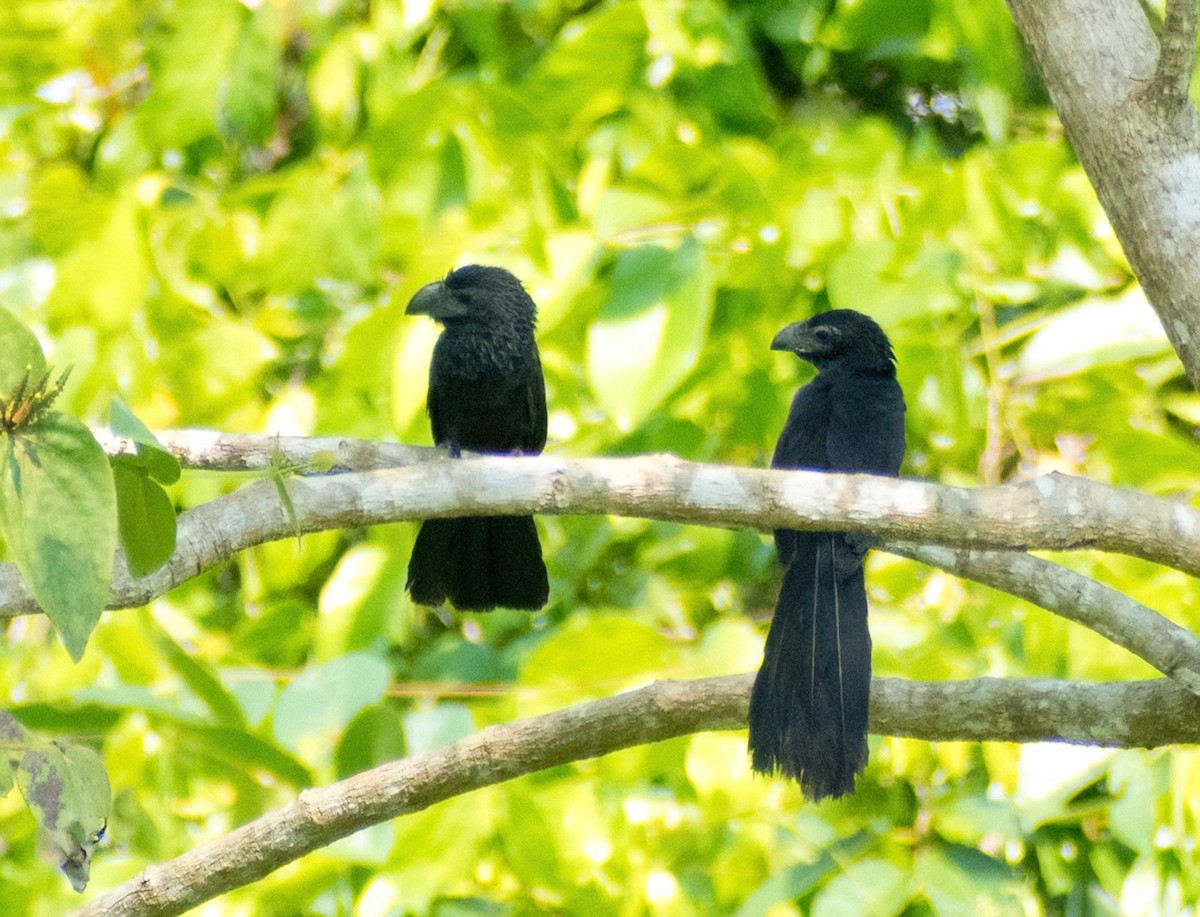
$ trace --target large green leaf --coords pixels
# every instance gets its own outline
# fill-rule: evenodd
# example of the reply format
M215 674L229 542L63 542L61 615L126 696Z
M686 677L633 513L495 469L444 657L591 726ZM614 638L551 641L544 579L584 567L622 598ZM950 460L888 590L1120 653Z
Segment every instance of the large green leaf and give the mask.
M5 439L4 467L0 472L0 528L28 588L59 631L70 655L78 661L109 597L117 535L116 496L108 458L85 425L61 413L51 412L33 427Z
M705 252L695 239L689 236L676 250L648 245L619 253L607 299L587 333L587 378L597 397L621 430L629 430L654 411L666 396L694 369L709 326L712 296Z
M911 877L895 865L885 860L872 858L861 860L850 865L823 887L814 900L812 911L813 917L840 917L847 914L869 914L885 917L902 912L911 894Z
M217 132L218 99L227 77L230 57L237 44L245 12L236 2L190 2L162 8L154 29L149 31L146 53L150 67L150 95L138 109L138 121L144 133L162 148L179 148Z

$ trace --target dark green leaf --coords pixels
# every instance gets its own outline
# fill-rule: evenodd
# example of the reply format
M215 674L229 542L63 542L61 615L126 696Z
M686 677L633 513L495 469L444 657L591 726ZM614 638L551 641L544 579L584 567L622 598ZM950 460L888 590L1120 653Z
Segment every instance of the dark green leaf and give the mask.
M245 730L221 726L193 725L184 728L183 738L201 747L205 753L243 773L254 774L260 771L274 775L295 787L307 787L313 784L313 775L304 763L277 746Z
M234 140L256 146L263 144L269 139L274 129L277 92L276 78L278 55L271 33L274 7L267 3L252 13L244 13L230 59L230 70L222 82L218 98L222 125L227 136Z
M161 486L136 467L132 468L122 460L113 461L113 478L116 490L120 535L130 573L135 577L143 577L155 571L169 559L175 549L177 521L174 506Z

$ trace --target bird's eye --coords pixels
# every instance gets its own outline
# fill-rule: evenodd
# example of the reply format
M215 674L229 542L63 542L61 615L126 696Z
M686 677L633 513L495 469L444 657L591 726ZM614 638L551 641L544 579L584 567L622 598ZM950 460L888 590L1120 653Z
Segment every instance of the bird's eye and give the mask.
M830 343L835 336L831 328L821 326L815 329L814 332L814 336L819 343L826 344Z

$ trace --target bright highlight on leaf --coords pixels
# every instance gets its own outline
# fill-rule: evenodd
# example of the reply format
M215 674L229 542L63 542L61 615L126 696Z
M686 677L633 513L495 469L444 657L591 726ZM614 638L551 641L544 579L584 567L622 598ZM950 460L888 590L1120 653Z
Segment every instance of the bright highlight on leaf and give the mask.
M694 368L708 329L711 306L711 295L704 250L691 236L676 251L652 245L628 250L618 256L608 299L587 332L587 378L596 396L621 430L629 430L654 410Z

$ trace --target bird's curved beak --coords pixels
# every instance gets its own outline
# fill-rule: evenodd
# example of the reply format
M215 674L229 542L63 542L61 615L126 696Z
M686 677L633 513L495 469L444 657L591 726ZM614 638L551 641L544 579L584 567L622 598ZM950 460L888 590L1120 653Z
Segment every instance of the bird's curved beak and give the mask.
M410 300L405 310L406 315L424 314L437 319L460 317L466 314L466 305L446 290L443 282L437 281L426 285L419 289Z
M776 335L769 346L771 350L792 352L798 355L802 355L812 350L813 340L802 322L798 322L787 326Z

